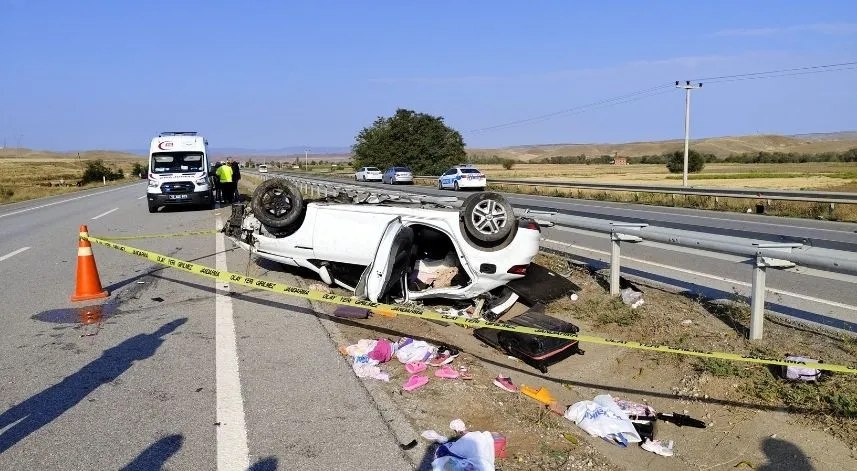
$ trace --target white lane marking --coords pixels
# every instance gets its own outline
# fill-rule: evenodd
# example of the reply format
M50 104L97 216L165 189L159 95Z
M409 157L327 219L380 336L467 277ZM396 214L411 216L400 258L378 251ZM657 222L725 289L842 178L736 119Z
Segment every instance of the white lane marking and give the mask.
M19 249L5 255L1 256L0 257L0 262L1 262L12 257L25 251L31 248L32 247L24 247Z
M231 297L227 295L230 284L217 281L217 291L215 296L216 360L216 401L217 433L217 471L245 471L249 466L249 455L240 379L237 347ZM225 238L222 232L216 235L216 252L215 261L217 270L227 271L225 251ZM223 225L219 216L216 220L216 229Z
M0 214L0 218L1 218L25 212L43 208L59 204L73 201L88 197L111 192L125 189L135 185L131 185L128 187L121 187L113 189L102 191L67 199L29 208L24 209L3 214Z
M644 260L624 256L620 258L625 260L679 272L729 283L746 287L752 287L751 283L744 282L723 277L703 273ZM776 294L795 298L845 309L857 311L857 306L850 305L777 289L766 287L766 291ZM584 247L559 241L548 239L541 239L545 242L566 246L567 247L599 254L606 256L610 256L609 252Z
M110 210L96 216L92 218L92 220L96 220L106 215L118 210L120 208L115 208Z
M138 200L143 199L147 197L147 195L144 195L138 198L136 199Z

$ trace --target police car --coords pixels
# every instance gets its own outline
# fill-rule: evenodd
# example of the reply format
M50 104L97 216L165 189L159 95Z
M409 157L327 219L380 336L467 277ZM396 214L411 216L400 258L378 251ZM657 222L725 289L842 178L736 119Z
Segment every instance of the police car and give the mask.
M487 185L487 180L484 174L470 165L458 165L444 172L438 179L438 189L451 189L458 191L461 189L469 189L484 190Z

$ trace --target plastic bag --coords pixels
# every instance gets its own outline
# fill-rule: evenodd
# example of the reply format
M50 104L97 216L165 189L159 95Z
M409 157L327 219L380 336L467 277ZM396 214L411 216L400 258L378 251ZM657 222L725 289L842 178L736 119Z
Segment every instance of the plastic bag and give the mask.
M567 419L572 421L592 436L597 436L623 447L631 443L636 443L642 441L631 421L619 407L610 395L598 395L591 401L581 401L574 404L567 409L564 415Z
M432 463L432 471L495 471L495 462L494 437L491 432L469 432L457 440L442 445L436 450L435 457Z
M821 374L821 371L817 369L804 367L796 365L792 366L784 366L782 368L782 376L786 379L792 380L807 381L811 382L818 381ZM819 363L819 361L803 357L790 355L785 357L787 361L797 361L807 363Z

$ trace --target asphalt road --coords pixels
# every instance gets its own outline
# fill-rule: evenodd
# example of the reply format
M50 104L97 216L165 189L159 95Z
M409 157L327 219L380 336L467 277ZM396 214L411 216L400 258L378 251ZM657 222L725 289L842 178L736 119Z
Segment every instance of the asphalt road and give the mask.
M110 293L109 301L73 303L68 300L74 289L79 225L86 224L93 236L121 236L214 229L218 218L225 218L229 209L147 212L143 183L89 191L0 207L0 323L0 469L79 470L112 469L171 469L263 470L284 469L411 469L411 465L367 392L336 350L337 346L306 303L269 293L235 287L165 268L105 247L93 247L101 280ZM248 270L248 256L215 235L130 241L124 243L186 260L243 273ZM101 306L103 318L101 326L80 324L80 307ZM295 281L278 269L269 272L253 263L249 272L283 282Z
M505 194L514 206L624 222L645 223L649 225L707 232L771 242L797 242L841 251L857 252L857 224L805 219L665 207L513 194ZM645 242L638 245L627 243L622 246L622 274L631 278L648 280L668 288L699 293L714 299L733 299L737 296L750 296L753 269L746 258ZM766 309L815 323L857 332L857 276L829 273L798 267L790 270L768 269ZM608 235L557 227L543 230L544 246L569 253L598 267L606 267L609 262L610 241ZM465 192L459 193L420 186L395 186L395 190L439 196L467 196ZM361 186L391 189L390 185L359 182ZM312 178L353 184L357 182L312 176Z

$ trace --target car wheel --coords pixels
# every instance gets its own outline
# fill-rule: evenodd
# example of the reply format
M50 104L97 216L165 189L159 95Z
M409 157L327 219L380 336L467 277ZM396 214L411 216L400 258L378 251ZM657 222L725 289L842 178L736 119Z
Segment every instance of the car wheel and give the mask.
M468 235L477 241L491 243L504 240L512 231L515 221L512 205L501 194L490 192L481 192L472 195L465 200L462 211L463 222Z
M438 182L438 186L437 184L438 190L442 190L444 189L441 181L439 179Z
M252 196L251 204L252 212L261 223L271 228L284 228L291 225L300 218L304 204L300 191L292 184L284 180L278 179L272 179L263 182L256 188Z
M454 191L460 191L459 185L457 181L455 181L453 187L454 187Z
M158 206L157 205L152 203L153 202L149 202L148 205L149 214L150 213L156 213L158 208Z

